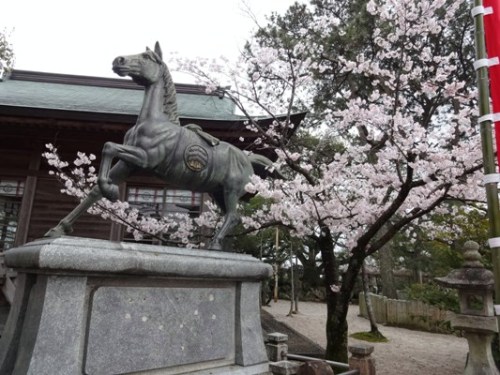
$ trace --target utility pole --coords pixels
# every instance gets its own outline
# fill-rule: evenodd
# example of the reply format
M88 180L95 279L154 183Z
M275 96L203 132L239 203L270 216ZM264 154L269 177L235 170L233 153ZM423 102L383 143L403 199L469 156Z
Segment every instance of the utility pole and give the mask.
M278 260L279 246L279 229L280 228L276 227L275 246L276 251L275 254L275 260L276 258L274 270L275 275L274 292L274 302L277 303L278 301L278 286L279 264Z
M288 316L292 316L294 312L294 308L295 294L295 281L294 276L293 249L293 243L294 242L290 241L290 271L291 285L290 306L290 310Z
M492 253L492 259L495 282L495 304L500 306L500 217L498 193L498 189L497 185L500 179L495 167L495 151L493 143L492 126L493 117L490 112L490 97L488 69L490 61L487 56L485 39L484 22L483 16L485 11L481 0L473 0L474 6L472 12L474 18L475 30L475 39L476 61L474 65L476 72L478 92L479 112L479 123L481 135L482 151L483 157L484 181L486 192L488 211L490 239L489 243Z

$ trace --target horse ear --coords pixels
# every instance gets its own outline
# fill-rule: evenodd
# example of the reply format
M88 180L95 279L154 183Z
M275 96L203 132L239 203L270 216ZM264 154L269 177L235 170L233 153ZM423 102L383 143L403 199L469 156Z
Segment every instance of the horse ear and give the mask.
M162 55L162 51L159 43L158 40L155 44L155 48L154 52L162 59L163 59Z

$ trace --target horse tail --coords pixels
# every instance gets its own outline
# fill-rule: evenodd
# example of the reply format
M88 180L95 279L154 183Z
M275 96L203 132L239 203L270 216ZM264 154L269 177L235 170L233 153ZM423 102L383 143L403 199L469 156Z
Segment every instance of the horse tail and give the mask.
M176 125L180 125L180 120L179 120L177 103L176 96L176 91L174 82L167 66L163 61L164 68L163 70L164 92L164 97L163 108L164 112L168 115L170 121Z
M283 175L280 170L274 167L272 161L266 157L258 154L249 154L248 157L252 165L255 174L262 178L270 177L277 179L286 179Z

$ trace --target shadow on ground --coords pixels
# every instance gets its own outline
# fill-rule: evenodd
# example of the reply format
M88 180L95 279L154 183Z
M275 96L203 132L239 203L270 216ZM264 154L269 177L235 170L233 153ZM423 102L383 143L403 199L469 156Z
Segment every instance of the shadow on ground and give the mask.
M289 353L319 358L323 358L325 351L322 347L296 331L284 323L278 321L269 313L261 309L261 319L264 336L266 337L268 333L279 332L288 335L288 351Z

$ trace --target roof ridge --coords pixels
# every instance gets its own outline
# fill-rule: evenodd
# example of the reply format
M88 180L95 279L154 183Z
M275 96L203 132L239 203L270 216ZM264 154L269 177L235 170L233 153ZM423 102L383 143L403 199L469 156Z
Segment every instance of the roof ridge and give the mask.
M137 90L143 90L143 88L132 81L127 79L104 77L78 75L70 74L54 73L15 69L12 70L8 79L12 80L51 83L71 85L93 86L100 87L115 88ZM190 94L211 95L206 93L206 86L184 83L180 84L176 83L175 85L177 93Z

